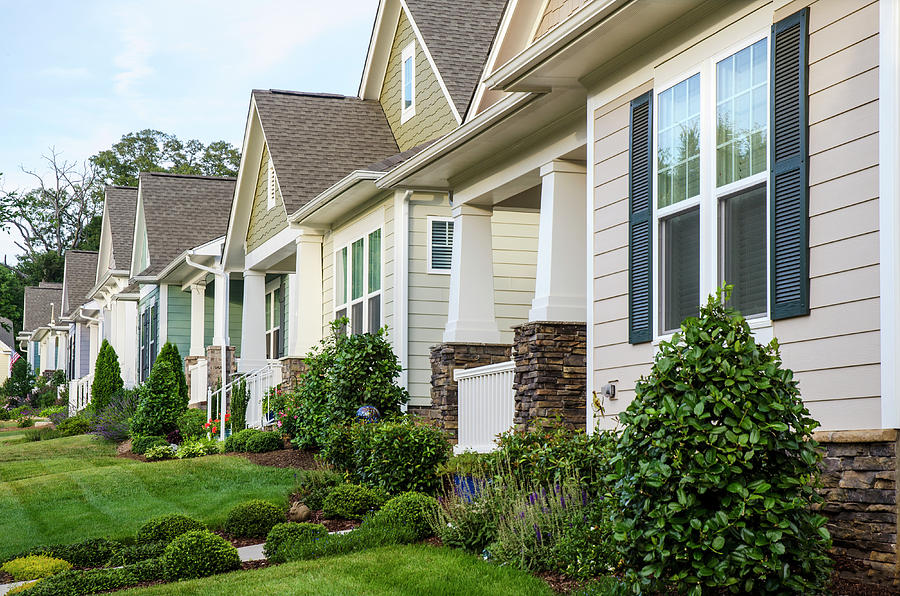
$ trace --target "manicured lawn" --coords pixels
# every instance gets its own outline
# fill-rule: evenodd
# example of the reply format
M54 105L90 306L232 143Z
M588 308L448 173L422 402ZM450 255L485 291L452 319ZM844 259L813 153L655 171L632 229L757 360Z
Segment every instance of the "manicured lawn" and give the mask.
M287 497L295 483L291 470L258 466L240 457L213 456L195 459L145 463L114 457L114 447L85 435L46 441L0 445L0 558L40 544L65 543L96 537L118 538L132 535L145 520L156 515L175 512L187 514L215 527L223 524L229 508L240 501L253 498L263 498L287 505Z
M3 429L0 433L0 446L12 443L15 443L24 441L25 429Z
M125 591L119 593L136 596L177 595L248 595L255 594L328 595L413 595L468 596L480 594L520 596L537 595L548 596L553 593L542 580L515 569L488 564L479 558L457 550L418 545L387 547L341 556L285 564L252 571L240 571L213 577Z

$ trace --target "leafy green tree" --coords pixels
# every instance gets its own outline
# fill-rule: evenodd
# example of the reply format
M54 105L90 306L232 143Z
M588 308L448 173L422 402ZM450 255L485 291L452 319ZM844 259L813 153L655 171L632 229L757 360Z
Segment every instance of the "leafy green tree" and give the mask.
M13 325L12 333L15 338L22 326L24 294L24 284L22 279L15 269L0 263L0 317L5 317L12 321Z
M183 405L183 409L187 408L189 401L188 389L186 379L183 362L176 345L170 342L166 342L162 347L155 361L156 364L164 360L169 362L171 366L174 379L178 389L178 400Z
M3 392L7 398L14 398L21 402L25 400L34 387L35 378L28 363L25 358L21 358L16 361L12 368L10 376L5 382L3 388Z
M177 428L178 419L186 410L186 404L182 404L179 394L180 389L170 359L157 359L146 383L143 388L141 398L135 415L132 422L133 435L150 436L158 435L163 436Z
M831 566L827 551L831 543L824 518L811 510L821 499L816 492L821 454L810 433L818 426L805 407L792 372L783 366L776 341L760 347L743 317L725 306L730 288L711 298L696 318L688 318L669 342L661 342L650 375L637 383L634 400L620 416L624 429L617 443L612 493L619 498L614 536L635 591L685 592L692 596L719 591L748 594L823 594Z
M100 412L109 404L112 397L124 387L121 371L117 355L113 347L104 338L96 359L95 370L91 391L91 402L95 411Z
M102 214L98 214L93 217L84 228L82 240L72 248L83 250L95 251L99 250L102 225Z
M54 251L34 253L28 253L21 257L16 268L25 286L34 286L43 281L61 283L63 280L65 260L64 256Z

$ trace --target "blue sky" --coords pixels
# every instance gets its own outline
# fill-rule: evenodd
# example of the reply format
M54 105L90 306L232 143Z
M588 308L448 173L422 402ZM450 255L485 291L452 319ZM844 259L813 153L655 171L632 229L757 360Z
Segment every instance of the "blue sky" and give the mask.
M377 5L376 0L214 1L42 1L0 0L0 164L0 187L6 190L29 187L29 177L19 168L42 169L41 155L52 146L67 159L80 161L116 142L125 133L150 128L205 142L223 139L240 148L249 102L249 91L255 87L356 94ZM14 260L16 250L9 235L0 232L0 259Z

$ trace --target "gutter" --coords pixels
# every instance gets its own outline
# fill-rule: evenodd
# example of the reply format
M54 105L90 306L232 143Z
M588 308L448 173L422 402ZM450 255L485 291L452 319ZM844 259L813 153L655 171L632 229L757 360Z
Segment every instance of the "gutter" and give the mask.
M380 172L365 170L355 170L318 195L311 201L297 210L294 214L290 215L288 219L290 223L299 223L303 220L311 215L321 208L325 207L342 194L360 182L369 181L376 181L385 176L385 172Z
M106 283L110 277L117 276L126 276L130 274L130 271L126 270L108 270L103 276L100 281L96 283L94 287L88 292L87 296L93 297Z

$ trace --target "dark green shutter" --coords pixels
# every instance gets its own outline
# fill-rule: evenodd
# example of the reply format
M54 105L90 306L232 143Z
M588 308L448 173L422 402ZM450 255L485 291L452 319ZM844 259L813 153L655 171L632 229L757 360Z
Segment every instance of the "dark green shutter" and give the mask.
M652 91L633 100L630 105L629 174L629 342L633 344L648 342L652 339L652 153Z
M278 357L281 358L285 356L285 343L287 326L285 302L285 282L286 276L282 275L280 279L279 306L279 332Z
M150 324L152 336L152 348L149 356L150 360L149 367L151 371L155 363L157 355L159 351L158 339L159 335L159 307L158 296L151 305L150 314Z
M781 319L809 314L808 144L807 29L808 8L773 25L771 38L770 145L770 184L771 272L770 287L771 319Z

